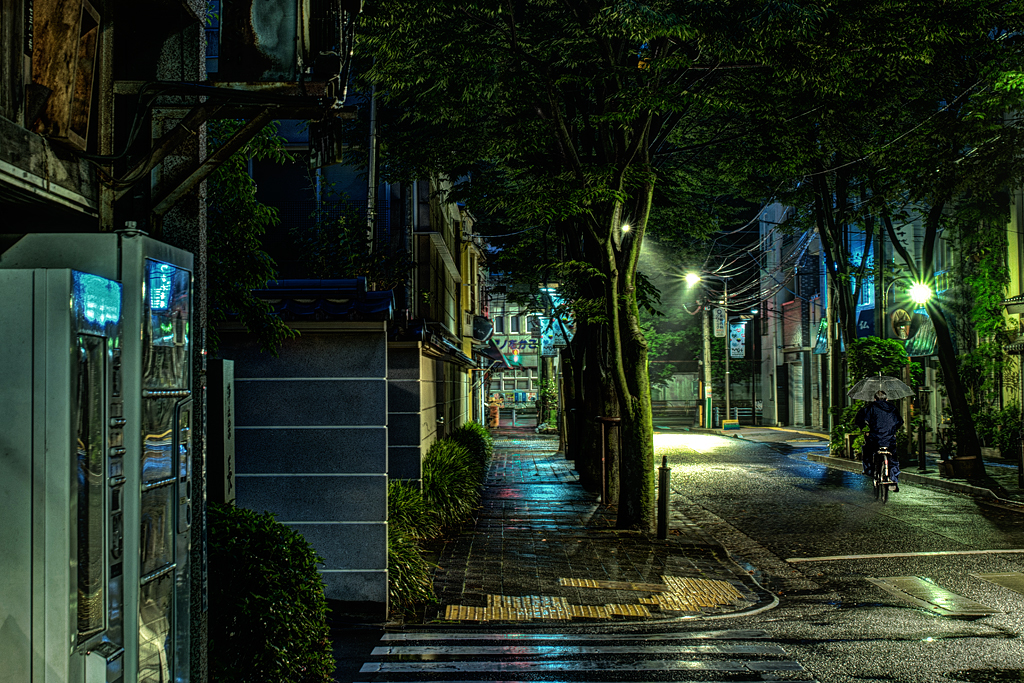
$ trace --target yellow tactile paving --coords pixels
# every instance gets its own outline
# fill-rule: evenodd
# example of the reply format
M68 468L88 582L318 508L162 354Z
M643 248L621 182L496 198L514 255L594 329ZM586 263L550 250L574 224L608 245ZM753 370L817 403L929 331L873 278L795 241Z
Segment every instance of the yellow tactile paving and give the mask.
M650 597L640 597L637 604L569 605L565 597L532 595L520 596L486 595L487 607L446 605L445 619L461 621L505 621L568 620L574 618L607 619L617 616L649 618L654 616L647 606L657 606L660 610L701 613L702 609L733 604L743 599L742 594L728 581L685 577L663 576L664 584L646 584L565 578L559 580L559 586L629 590L656 593Z
M647 592L666 592L671 589L665 584L637 583L609 581L601 581L589 579L567 578L559 578L559 585L564 586L619 590L627 590Z

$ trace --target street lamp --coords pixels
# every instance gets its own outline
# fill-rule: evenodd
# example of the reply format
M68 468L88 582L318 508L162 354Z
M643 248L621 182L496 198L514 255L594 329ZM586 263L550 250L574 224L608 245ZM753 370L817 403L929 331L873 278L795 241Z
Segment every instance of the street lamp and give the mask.
M928 284L921 282L913 282L907 291L912 301L919 306L922 306L930 300L933 295L933 291ZM887 331L888 319L888 294L890 289L899 282L909 279L901 276L894 279L886 286L883 292L882 307L882 329L877 331L878 336L884 339L888 337Z
M730 395L729 344L728 301L728 277L719 276L705 273L695 273L691 272L685 276L686 282L691 285L697 284L704 278L714 279L723 282L724 311L726 316L725 351L725 383L724 387L725 405L725 419L729 419L731 415ZM711 413L711 399L710 392L711 380L710 359L711 353L710 346L709 313L708 308L705 304L703 319L704 353L705 419L705 428L712 428Z

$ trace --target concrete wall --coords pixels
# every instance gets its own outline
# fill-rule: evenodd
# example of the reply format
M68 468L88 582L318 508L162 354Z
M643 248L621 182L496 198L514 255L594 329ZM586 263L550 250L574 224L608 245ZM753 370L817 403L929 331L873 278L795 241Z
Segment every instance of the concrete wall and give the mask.
M389 475L391 479L421 480L421 463L430 445L437 437L437 409L435 385L437 361L423 354L423 344L419 342L393 342L388 345L387 365L388 377L387 385L388 397L388 439Z
M277 519L301 532L327 563L321 569L327 597L340 603L338 610L382 621L387 615L387 561L388 397L386 332L383 323L330 323L295 324L302 334L286 343L277 357L261 352L243 333L223 329L220 356L235 361L236 469L237 506L276 513Z

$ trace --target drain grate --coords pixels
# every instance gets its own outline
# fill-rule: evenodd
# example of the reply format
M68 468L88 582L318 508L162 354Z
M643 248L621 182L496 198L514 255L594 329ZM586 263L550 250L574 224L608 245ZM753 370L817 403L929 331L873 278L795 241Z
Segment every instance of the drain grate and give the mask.
M892 577L868 578L871 582L895 596L941 616L966 618L971 617L980 617L998 613L998 610L945 589L926 577L912 576Z
M1024 575L1020 572L1004 572L1002 573L975 573L971 575L1002 587L1010 589L1019 593L1024 594Z

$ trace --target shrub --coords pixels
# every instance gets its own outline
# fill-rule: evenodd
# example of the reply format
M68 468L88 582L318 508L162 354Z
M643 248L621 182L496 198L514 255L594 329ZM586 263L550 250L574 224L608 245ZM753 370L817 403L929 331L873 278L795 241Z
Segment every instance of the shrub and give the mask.
M469 453L477 467L476 478L478 482L482 482L486 475L493 451L493 440L488 430L482 425L476 422L470 421L452 431L448 438L465 447Z
M416 486L402 481L393 480L388 482L388 519L389 531L396 528L409 537L419 540L427 540L437 537L440 533L440 527L437 518L427 506L420 489Z
M298 532L276 521L271 513L259 513L230 505L210 504L208 549L209 583L209 679L221 682L247 682L286 681L300 683L328 683L332 681L335 666L326 618L328 608L317 566L321 561L311 546Z
M394 611L409 612L418 604L436 602L436 596L433 589L432 574L434 566L423 557L421 549L416 539L399 527L388 527L388 584L390 608Z
M452 439L445 438L435 441L431 446L423 463L423 497L427 505L437 518L442 527L453 527L469 519L476 508L480 498L480 491L478 473L479 467L467 449Z

